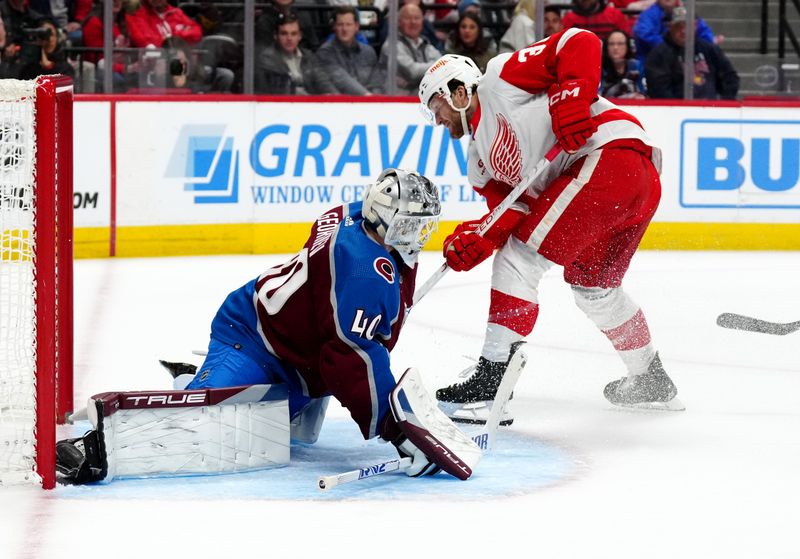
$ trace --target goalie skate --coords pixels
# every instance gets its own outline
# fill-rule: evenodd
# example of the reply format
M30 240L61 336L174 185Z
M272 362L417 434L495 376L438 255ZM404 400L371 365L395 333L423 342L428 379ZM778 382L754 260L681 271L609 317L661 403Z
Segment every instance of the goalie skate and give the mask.
M646 373L640 375L625 377L608 383L604 390L604 395L609 402L617 406L634 409L669 411L684 411L686 406L676 397L677 389L667 374L657 352Z
M504 376L524 367L526 360L524 353L516 350L525 342L519 342L512 345L510 356L508 362L492 362L481 357L476 365L463 372L461 376L470 375L466 381L437 390L436 395L439 407L449 418L456 422L482 425L486 423L490 415L497 391ZM514 394L503 406L499 424L505 426L512 425L514 418L510 401Z

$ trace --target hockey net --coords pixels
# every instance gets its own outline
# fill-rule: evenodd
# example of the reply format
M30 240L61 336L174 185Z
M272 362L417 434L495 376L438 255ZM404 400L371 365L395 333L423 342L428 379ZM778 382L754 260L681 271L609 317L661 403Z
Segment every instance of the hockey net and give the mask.
M24 483L39 483L47 489L55 485L55 455L56 421L62 422L72 410L72 87L70 79L60 76L43 76L31 81L0 80L0 486Z

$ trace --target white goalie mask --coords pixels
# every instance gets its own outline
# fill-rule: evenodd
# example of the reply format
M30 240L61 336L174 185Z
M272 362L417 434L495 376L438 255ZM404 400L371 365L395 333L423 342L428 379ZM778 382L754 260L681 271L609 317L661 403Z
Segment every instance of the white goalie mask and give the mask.
M396 249L403 259L409 265L413 265L419 252L437 229L441 208L438 188L430 180L416 172L391 168L383 171L375 183L369 186L365 194L362 209L363 218L382 238L384 243Z
M436 125L435 116L430 109L430 103L433 98L439 96L443 97L450 107L460 113L464 133L469 134L469 128L466 116L466 110L471 100L473 92L483 77L481 72L473 60L462 55L447 54L435 62L425 73L420 83L419 90L419 96L422 107L422 112L430 123ZM457 108L453 105L450 88L450 84L454 79L464 85L467 96L467 107Z

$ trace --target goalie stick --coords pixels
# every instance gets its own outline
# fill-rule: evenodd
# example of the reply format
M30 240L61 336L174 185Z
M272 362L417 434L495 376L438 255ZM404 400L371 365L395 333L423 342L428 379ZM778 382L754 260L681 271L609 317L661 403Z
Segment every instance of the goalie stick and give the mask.
M483 237L487 231L517 200L542 174L553 160L563 151L557 142L536 165L532 171L530 178L526 181L521 181L490 213L475 229L475 233ZM444 276L450 268L445 261L440 267L415 293L413 304L416 305Z
M786 335L800 330L800 321L785 323L779 323L767 321L734 313L721 313L717 319L717 324L722 327L732 329L776 335Z
M512 357L497 391L491 411L483 430L471 439L485 452L489 452L493 446L502 415L503 408L508 402L515 386L527 362L527 357L524 351L518 350ZM354 470L330 476L321 476L318 480L318 488L323 491L328 491L341 484L353 482L397 471L403 471L411 465L413 459L405 457L367 466Z

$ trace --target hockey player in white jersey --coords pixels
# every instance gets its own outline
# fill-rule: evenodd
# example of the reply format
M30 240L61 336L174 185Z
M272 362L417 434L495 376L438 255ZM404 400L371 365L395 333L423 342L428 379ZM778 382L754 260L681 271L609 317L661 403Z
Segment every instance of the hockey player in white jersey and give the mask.
M662 366L641 308L621 289L622 279L660 200L660 153L636 118L597 95L601 65L601 43L593 33L571 28L513 53L499 55L489 62L485 77L465 56L445 55L428 70L419 87L420 100L434 124L446 126L454 139L471 134L467 177L475 190L485 197L490 209L498 205L512 188L531 177L534 168L551 149L563 148L525 194L481 237L474 230L480 220L461 223L443 244L448 266L457 271L469 270L494 254L489 316L481 356L473 374L465 381L436 391L440 406L455 420L482 423L516 343L531 333L539 313L538 284L546 270L555 263L564 267L564 279L571 287L577 304L611 342L629 371L625 377L608 383L603 394L613 405L645 407L678 407L677 390ZM509 410L503 421L507 424L514 420Z

